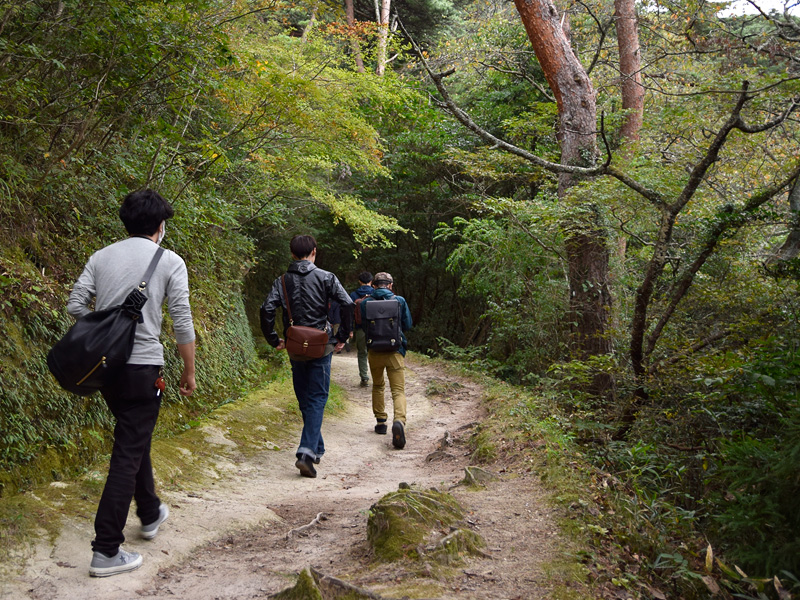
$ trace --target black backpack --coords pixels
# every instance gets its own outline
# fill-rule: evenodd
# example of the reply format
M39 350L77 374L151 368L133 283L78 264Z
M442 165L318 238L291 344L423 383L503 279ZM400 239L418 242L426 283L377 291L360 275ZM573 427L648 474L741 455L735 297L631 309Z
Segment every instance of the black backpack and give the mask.
M395 298L382 300L373 297L363 304L366 329L366 345L369 350L380 352L396 352L402 347L400 302Z

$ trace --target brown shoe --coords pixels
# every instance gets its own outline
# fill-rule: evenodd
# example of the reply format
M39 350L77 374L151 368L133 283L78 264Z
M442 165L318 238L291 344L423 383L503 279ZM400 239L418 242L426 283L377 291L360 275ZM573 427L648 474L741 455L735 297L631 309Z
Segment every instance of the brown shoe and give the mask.
M406 443L404 431L404 425L400 420L395 420L392 426L392 443L395 448L399 449L403 449Z

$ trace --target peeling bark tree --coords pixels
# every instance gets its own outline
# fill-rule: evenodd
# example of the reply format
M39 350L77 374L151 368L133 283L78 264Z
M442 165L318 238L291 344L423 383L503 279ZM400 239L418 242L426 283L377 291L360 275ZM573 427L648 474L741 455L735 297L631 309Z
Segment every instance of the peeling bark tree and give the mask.
M535 53L557 102L559 121L559 138L562 164L583 167L593 167L598 155L596 141L596 99L591 80L573 52L560 22L558 12L550 0L515 0L515 4ZM577 348L581 357L608 353L611 348L610 340L606 333L611 299L608 289L609 254L605 232L600 223L597 207L587 204L587 218L566 224L571 313L576 324ZM582 176L571 173L560 173L558 192L560 197L565 197L571 188L583 180Z

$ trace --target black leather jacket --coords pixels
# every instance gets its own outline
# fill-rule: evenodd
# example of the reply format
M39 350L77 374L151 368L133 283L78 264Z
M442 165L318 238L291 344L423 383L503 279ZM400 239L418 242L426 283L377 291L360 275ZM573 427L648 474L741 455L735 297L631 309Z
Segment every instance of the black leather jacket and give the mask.
M285 276L285 283L289 298L291 315L294 324L327 330L331 343L347 341L352 329L353 302L334 274L316 267L313 263L307 260L299 260L291 263ZM284 336L289 324L282 281L280 277L274 281L270 292L260 309L260 320L262 332L270 345L277 347L281 340L275 329L276 312L279 305L283 310L283 329ZM341 304L342 320L335 339L332 335L332 329L327 320L329 300L335 300Z

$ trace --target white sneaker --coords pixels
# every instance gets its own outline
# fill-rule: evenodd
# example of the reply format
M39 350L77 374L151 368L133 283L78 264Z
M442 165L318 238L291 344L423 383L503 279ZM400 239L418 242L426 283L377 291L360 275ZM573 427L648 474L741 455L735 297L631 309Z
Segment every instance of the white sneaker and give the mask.
M141 526L140 534L142 538L149 540L153 539L156 535L158 533L159 527L169 516L169 509L167 505L162 502L159 507L159 516L157 520L150 524Z
M106 577L134 570L138 568L142 565L143 559L139 553L126 551L119 547L118 553L112 557L108 557L97 551L93 552L93 557L90 565L89 572L90 576L95 577Z

